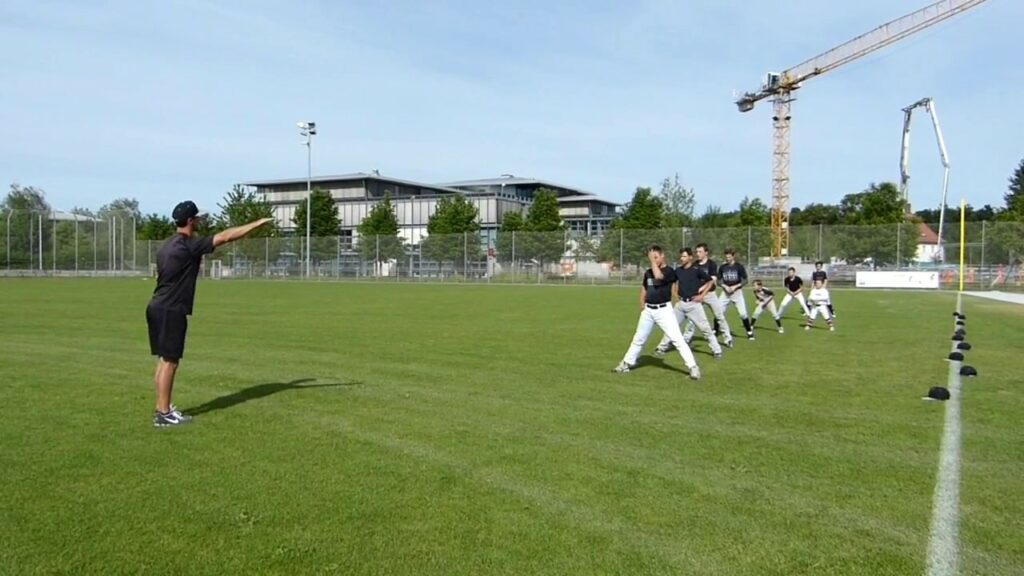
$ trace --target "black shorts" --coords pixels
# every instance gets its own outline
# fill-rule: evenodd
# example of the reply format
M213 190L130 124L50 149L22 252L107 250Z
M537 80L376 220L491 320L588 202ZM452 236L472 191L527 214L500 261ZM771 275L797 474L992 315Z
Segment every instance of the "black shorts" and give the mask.
M183 312L151 306L147 306L146 313L151 353L166 360L173 361L179 360L183 357L187 326L187 315Z

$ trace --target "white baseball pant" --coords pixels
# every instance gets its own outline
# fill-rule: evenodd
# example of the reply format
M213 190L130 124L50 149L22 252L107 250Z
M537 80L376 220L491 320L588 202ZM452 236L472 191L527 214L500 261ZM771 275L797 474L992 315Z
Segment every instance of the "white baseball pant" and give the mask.
M819 312L826 321L831 321L831 316L828 309L828 302L823 302L817 303L811 302L810 314L808 316L808 321L813 322Z
M748 318L748 314L743 290L741 288L736 290L731 294L726 293L724 290L717 296L722 306L723 317L728 307L731 303L736 307L741 319L745 319Z
M766 308L776 320L780 318L779 312L774 302L774 298L766 302L758 301L752 314L752 318L755 322Z
M642 310L632 342L622 361L628 366L634 366L655 324L665 333L665 338L672 343L679 352L686 367L691 368L697 365L694 355L682 336L679 325L670 302L655 309L648 305Z
M714 317L718 320L720 329L723 334L723 341L728 345L732 340L732 335L724 314L724 308L722 303L713 291L710 291L704 296L703 301L711 310ZM695 326L692 318L683 333L684 338L688 343L692 340L695 330ZM710 338L711 341L716 339L713 333Z
M797 300L801 307L804 317L809 316L810 312L805 299L802 293L797 293L795 296L788 292L787 292L781 303L778 316L780 317L783 315L786 308L792 300Z
M701 303L690 301L686 302L679 300L674 309L674 317L678 326L687 321L687 329L692 331L694 326L701 331L707 341L713 353L721 353L721 347L713 332ZM667 350L670 341L667 335L658 343L658 348L662 350ZM684 333L683 338L685 344L689 342Z

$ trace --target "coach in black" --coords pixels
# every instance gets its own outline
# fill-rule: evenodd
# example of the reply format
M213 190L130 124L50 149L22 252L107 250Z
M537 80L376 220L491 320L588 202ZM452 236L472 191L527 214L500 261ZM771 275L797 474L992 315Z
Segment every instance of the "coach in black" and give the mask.
M202 263L202 257L221 245L242 238L253 230L273 220L266 218L241 226L228 229L213 236L199 237L194 235L197 222L203 217L193 201L184 201L175 206L172 214L177 230L174 236L165 242L157 252L157 284L146 311L151 352L158 357L155 376L156 398L156 411L153 422L156 427L175 426L189 422L191 417L180 413L170 401L178 364L183 356L188 319L192 313L197 279Z

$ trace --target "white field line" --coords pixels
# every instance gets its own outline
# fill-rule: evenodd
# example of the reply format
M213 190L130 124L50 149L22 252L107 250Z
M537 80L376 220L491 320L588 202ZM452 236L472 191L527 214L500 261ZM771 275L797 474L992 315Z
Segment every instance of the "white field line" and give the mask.
M959 493L961 432L960 409L961 375L959 371L962 363L950 361L948 383L950 398L946 403L944 429L940 450L940 458L933 503L933 510L927 558L927 576L953 576L959 574ZM961 312L962 296L958 295L956 310ZM951 348L956 351L956 341Z

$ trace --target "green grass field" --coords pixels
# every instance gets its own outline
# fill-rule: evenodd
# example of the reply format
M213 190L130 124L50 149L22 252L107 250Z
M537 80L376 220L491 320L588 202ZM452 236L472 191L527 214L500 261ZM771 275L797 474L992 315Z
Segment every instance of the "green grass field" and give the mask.
M658 362L648 355L660 333L656 330L638 369L625 375L610 372L625 352L637 320L636 288L238 282L201 282L175 396L176 405L197 415L190 427L152 429L152 370L143 315L151 280L0 280L0 472L0 574L501 574L898 575L924 573L944 405L920 400L930 385L945 385L954 294L837 291L838 331L802 331L791 306L784 336L766 328L714 362L700 338L695 343L705 379L689 381L677 354ZM1024 446L1020 351L1024 348L1024 308L965 297L970 363L981 375L964 383L960 540L962 574L1024 575Z

